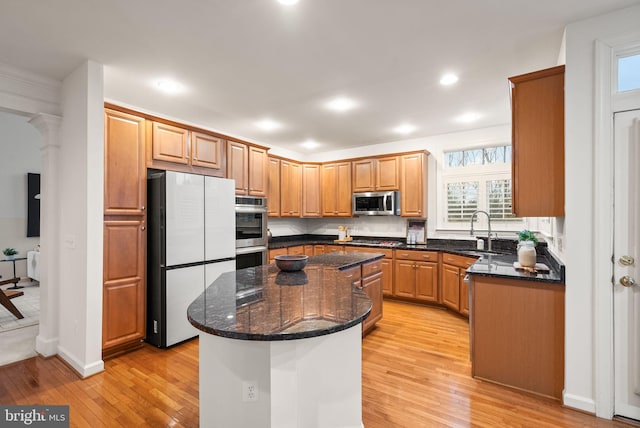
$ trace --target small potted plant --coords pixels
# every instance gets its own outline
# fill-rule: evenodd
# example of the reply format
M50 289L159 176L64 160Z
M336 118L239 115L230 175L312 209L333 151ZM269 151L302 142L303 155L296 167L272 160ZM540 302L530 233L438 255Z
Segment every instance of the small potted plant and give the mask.
M13 248L8 247L3 250L3 254L10 260L12 260L14 259L16 254L18 254L18 251Z
M533 268L536 264L536 253L535 246L538 241L534 233L526 229L518 232L517 233L519 241L518 248L518 263L523 267L529 267Z

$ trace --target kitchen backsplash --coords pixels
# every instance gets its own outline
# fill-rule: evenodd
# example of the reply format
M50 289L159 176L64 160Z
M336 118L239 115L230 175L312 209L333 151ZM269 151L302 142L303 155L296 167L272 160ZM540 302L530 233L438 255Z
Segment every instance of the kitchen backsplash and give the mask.
M403 238L406 236L406 218L391 216L368 216L370 217L350 218L315 218L293 219L269 218L268 222L268 226L274 236L284 236L304 234L325 235L338 235L338 226L348 226L351 235L364 236L379 236Z

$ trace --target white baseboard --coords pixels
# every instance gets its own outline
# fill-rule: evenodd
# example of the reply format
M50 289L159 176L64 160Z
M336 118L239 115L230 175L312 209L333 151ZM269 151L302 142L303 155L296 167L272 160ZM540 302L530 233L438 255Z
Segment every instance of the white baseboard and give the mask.
M568 407L570 407L586 412L590 413L595 414L596 410L595 402L593 399L567 393L563 391L563 404Z
M89 364L83 364L62 347L58 347L58 352L59 356L67 363L83 378L91 376L100 372L104 371L104 362L101 360L96 361Z
M37 353L45 357L50 357L56 355L58 352L58 338L54 338L48 339L40 335L36 337L35 349Z

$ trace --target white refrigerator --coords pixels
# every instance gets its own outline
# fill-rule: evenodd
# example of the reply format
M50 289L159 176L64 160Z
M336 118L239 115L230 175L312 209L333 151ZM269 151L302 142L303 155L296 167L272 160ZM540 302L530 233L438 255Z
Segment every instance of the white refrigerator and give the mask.
M148 199L147 334L147 341L159 347L167 347L199 335L198 331L187 321L187 307L222 273L235 270L235 189L234 180L178 172L149 170L147 191Z

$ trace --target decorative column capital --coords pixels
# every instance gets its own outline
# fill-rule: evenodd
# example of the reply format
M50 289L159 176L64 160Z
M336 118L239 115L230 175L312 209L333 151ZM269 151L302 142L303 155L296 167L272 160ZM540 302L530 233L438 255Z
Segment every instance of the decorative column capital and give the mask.
M42 146L43 148L50 146L59 147L58 140L58 133L62 120L61 116L43 113L39 113L29 120L28 122L36 128L41 133L44 138Z

